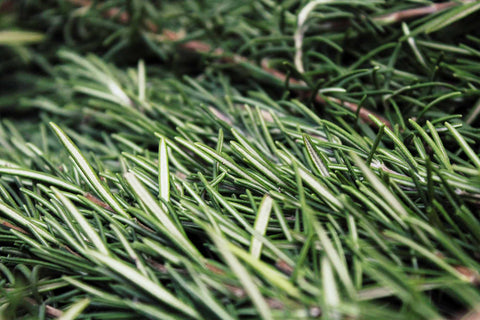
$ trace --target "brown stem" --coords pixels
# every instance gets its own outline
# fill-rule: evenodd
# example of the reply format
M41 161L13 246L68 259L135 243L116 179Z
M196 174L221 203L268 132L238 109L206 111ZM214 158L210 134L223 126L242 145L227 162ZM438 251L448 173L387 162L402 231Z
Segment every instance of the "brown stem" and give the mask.
M437 3L427 6L412 9L408 9L395 12L383 15L378 16L373 18L373 21L380 22L387 24L391 24L396 23L407 20L412 18L436 13L460 4L459 2L455 1L449 1L451 2Z
M479 320L480 318L480 310L476 309L478 310L473 310L468 312L465 314L459 316L454 319L457 320Z
M281 260L277 260L275 266L281 271L287 275L290 276L293 274L294 270L295 269L291 266L285 261L280 259Z
M58 318L62 316L63 314L64 313L60 310L53 307L49 305L46 305L45 308L45 312L48 317L54 318ZM32 298L27 297L23 299L28 303L32 305L36 306L39 304Z
M316 103L325 104L329 102L337 103L346 107L356 114L357 110L360 118L366 123L372 125L375 123L371 120L370 116L374 116L392 130L392 125L388 120L374 112L369 110L365 108L361 108L358 112L359 107L357 104L341 100L337 98L331 97L322 97L321 95L317 94L315 98ZM267 65L267 60L262 60L262 69L275 77L280 80L285 81L287 76L281 72L275 69L269 68ZM289 78L289 85L307 85L303 82L293 78Z
M452 7L459 5L463 3L468 3L473 0L464 0L462 1L452 1L440 3L436 3L431 5L417 8L409 9L402 10L382 15L372 17L371 20L376 22L382 25L387 25L394 24L414 18L437 13ZM338 30L344 29L352 25L351 20L344 19L344 20L335 21L331 21L325 22L318 26L323 30L331 29Z
M115 212L113 208L112 208L106 203L102 201L90 193L86 192L84 195L86 199L103 208L109 211L114 212Z
M7 221L1 221L0 224L1 225L11 229L13 229L24 234L26 234L28 235L29 233L23 229L10 223Z

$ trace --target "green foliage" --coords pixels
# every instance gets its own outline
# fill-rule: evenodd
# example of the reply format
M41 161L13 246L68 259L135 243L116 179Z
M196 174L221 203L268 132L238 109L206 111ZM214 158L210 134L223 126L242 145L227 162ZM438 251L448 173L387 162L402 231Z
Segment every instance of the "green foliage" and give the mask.
M0 1L0 16L8 17L11 26L0 25L3 30L26 30L44 35L42 43L22 47L31 59L24 60L9 48L0 54L9 64L1 62L0 103L0 319L75 319L428 319L454 319L469 312L478 313L480 299L479 226L480 180L479 81L478 1L458 1L446 5L424 1L272 1L262 0L240 1L37 1L17 1L8 9ZM409 9L431 7L427 13L412 15ZM369 111L383 115L384 122Z

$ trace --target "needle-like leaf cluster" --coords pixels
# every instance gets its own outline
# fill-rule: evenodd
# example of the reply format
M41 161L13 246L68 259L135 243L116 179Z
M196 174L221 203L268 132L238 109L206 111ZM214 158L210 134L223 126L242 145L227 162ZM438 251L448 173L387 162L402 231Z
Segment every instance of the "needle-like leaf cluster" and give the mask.
M480 313L480 148L480 67L480 1L288 1L252 0L246 1L24 0L0 2L0 319L476 319Z

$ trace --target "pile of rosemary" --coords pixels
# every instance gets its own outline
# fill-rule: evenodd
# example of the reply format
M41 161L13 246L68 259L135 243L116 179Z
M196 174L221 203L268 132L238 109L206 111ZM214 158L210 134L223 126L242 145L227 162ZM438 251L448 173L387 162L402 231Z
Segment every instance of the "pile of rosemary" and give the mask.
M2 0L0 8L0 319L7 319L412 319L480 319L480 1L376 0L245 0L193 0L167 1L115 0Z

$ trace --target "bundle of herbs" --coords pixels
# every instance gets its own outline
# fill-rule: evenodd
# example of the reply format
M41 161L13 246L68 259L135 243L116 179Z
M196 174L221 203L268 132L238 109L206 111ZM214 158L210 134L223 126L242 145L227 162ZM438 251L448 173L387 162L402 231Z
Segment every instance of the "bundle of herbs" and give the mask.
M480 315L480 225L478 216L480 204L480 18L480 1L298 0L222 0L147 1L135 0L5 0L0 2L0 319L478 319Z

